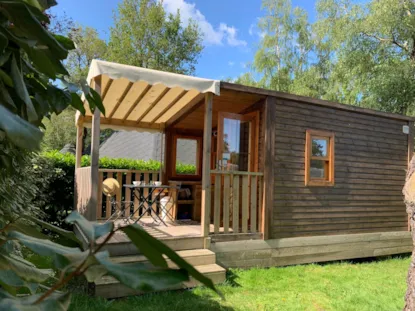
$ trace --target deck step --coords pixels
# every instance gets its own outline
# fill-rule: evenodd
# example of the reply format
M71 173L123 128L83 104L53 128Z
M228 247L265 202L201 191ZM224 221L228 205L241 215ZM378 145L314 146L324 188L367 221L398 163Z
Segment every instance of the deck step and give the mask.
M161 241L172 249L176 251L189 250L202 249L204 246L204 237L176 237L174 238L169 238L161 239ZM123 242L114 241L113 243L109 243L103 247L103 250L107 250L111 256L121 256L136 255L140 255L140 252L137 248L130 240Z
M216 258L215 253L207 249L196 249L192 250L187 250L177 251L177 254L187 261L190 265L196 266L207 265L216 263ZM116 263L129 263L138 262L147 263L148 259L142 255L131 255L127 256L120 256L112 257L112 261ZM162 256L165 258L169 268L176 268L177 266L169 259L165 256Z
M224 282L226 278L226 270L215 263L215 255L212 251L205 249L196 249L192 250L178 251L177 253L188 262L194 266L198 271L212 280L214 284L216 284ZM106 298L116 298L147 293L145 292L134 290L120 283L114 278L110 276L105 276L95 282L95 296L98 296ZM134 256L125 256L113 257L112 261L119 263L148 262L148 260L143 256L138 255ZM189 281L170 288L164 290L173 290L190 288L198 286L200 283L192 278ZM169 260L167 260L169 267L174 267L175 265Z

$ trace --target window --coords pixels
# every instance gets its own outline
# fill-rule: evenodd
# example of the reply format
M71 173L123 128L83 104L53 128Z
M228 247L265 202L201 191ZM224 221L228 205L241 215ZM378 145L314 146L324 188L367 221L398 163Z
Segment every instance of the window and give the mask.
M196 178L200 177L201 173L200 159L201 153L201 138L197 137L182 135L175 135L173 141L173 162L172 168L173 170L172 175L176 177Z
M305 186L334 186L334 133L330 132L315 130L307 130L306 133L305 160Z

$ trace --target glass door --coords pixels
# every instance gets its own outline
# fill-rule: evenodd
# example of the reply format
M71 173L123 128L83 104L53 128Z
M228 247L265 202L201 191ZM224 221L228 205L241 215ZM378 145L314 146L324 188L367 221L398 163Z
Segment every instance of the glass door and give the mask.
M256 171L257 169L258 129L257 125L258 121L258 112L255 112L247 114L238 114L223 112L219 112L218 119L217 153L216 169L230 171Z

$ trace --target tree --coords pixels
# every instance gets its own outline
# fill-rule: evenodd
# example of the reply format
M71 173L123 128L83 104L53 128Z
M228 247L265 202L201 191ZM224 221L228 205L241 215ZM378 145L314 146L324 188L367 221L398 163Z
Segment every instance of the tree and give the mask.
M309 91L301 87L293 81L302 78L304 83L304 74L310 69L310 61L314 51L314 46L311 37L311 30L307 13L302 9L298 7L293 8L290 0L263 0L262 7L265 12L265 16L260 19L258 25L263 36L261 40L253 62L253 70L260 74L259 86L280 91L296 93L304 95L308 95Z
M362 4L355 4L351 1L339 0L322 0L317 4L318 20L315 25L316 33L320 40L330 44L333 50L331 58L332 66L330 77L332 87L330 93L330 98L346 103L403 114L414 114L415 87L413 87L415 74L415 2L408 0L375 0Z
M114 17L114 27L111 27L107 58L108 60L130 65L185 74L193 74L195 70L195 65L202 49L201 40L201 35L198 26L194 21L190 20L187 26L182 25L179 11L175 14L166 14L161 1L151 0L124 0L118 5L118 9Z
M46 118L43 122L45 126L44 136L42 142L42 149L51 150L59 150L63 148L66 144L76 144L76 128L74 124L75 116L75 109L68 108L58 115L53 114L50 119Z
M86 79L90 65L93 59L104 59L106 54L107 46L104 40L100 39L97 30L90 27L85 27L79 26L74 28L69 32L68 36L74 41L76 48L70 51L65 65L70 75L71 82L78 82L84 79Z

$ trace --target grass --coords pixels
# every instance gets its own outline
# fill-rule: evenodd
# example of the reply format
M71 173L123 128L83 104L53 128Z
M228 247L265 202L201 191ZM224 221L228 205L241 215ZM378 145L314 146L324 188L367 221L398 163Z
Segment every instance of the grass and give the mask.
M75 294L72 300L71 310L82 311L107 310L150 311L225 310L262 310L307 310L314 311L345 310L350 311L357 310L361 311L370 310L384 311L402 310L404 303L404 296L406 288L406 274L410 261L408 257L400 258L396 257L377 261L356 263L349 262L333 263L320 265L316 264L280 268L240 270L231 270L225 283L218 286L219 290L224 294L226 300L222 300L206 288L198 288L191 290L160 293L115 300L108 300Z

